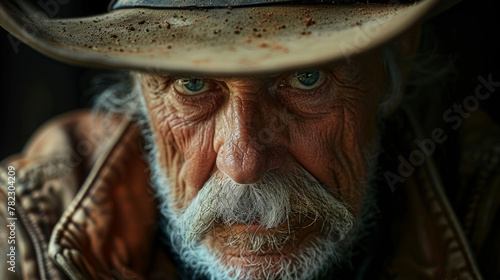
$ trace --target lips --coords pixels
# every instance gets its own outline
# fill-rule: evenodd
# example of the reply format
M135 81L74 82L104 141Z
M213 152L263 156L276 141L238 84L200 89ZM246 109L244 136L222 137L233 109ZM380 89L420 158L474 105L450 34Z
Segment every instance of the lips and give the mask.
M294 254L309 240L322 234L322 224L319 220L315 221L309 218L292 217L288 222L283 223L277 227L273 228L267 228L259 223L255 222L249 225L240 223L235 223L229 226L225 224L215 223L213 229L205 235L208 247L226 256L233 258L264 257L269 261L269 259L280 259L287 255Z
M260 233L264 232L268 230L265 226L262 226L259 222L255 222L250 225L243 224L239 223L235 224L232 226L231 227L234 232L239 233L246 231L253 233Z
M232 273L238 272L248 276L246 279L280 279L283 273L290 273L288 278L295 278L299 279L304 269L300 264L304 257L309 255L303 255L310 248L315 248L318 243L316 237L323 235L322 228L322 224L320 221L314 222L310 219L304 219L299 222L298 219L290 219L290 225L287 221L275 228L266 228L256 221L250 225L244 224L234 224L230 226L218 224L214 225L213 229L205 235L205 245L208 249L213 251L219 260L221 265L226 268L233 268ZM277 242L282 244L273 248L270 242ZM253 245L259 241L263 241L257 249ZM227 242L232 240L238 239L236 242ZM266 239L266 235L271 238ZM248 248L255 249L250 251Z

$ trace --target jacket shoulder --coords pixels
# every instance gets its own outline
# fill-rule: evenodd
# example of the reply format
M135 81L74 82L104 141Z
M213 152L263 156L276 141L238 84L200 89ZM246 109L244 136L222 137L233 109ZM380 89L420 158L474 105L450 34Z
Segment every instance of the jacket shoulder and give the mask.
M462 146L460 167L461 183L458 187L453 202L464 231L470 242L471 246L485 279L500 279L500 268L497 263L500 256L500 174L500 125L494 123L486 113L478 111L465 122L465 129L461 136Z
M0 163L0 200L3 206L9 204L11 208L1 207L0 214L2 223L12 224L12 231L5 225L1 225L0 235L13 236L10 243L1 242L2 252L8 252L11 248L14 254L12 266L8 263L3 262L0 267L4 272L10 267L15 267L10 271L19 278L30 279L64 279L47 255L47 246L52 230L64 211L73 199L94 162L99 152L109 138L114 125L118 125L121 118L117 116L100 116L94 115L88 110L81 110L64 114L49 121L37 130L25 146L22 152L6 159Z

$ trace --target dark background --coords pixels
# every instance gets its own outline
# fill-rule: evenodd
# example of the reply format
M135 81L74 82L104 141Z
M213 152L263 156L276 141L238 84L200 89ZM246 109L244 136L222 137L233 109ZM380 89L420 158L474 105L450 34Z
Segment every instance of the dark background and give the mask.
M36 129L42 124L52 117L74 109L90 107L92 102L91 79L104 71L100 70L83 68L65 64L44 56L19 41L0 26L0 136L0 160L10 155L20 152L26 142ZM66 4L60 4L55 17L65 17L82 16L102 13L106 12L108 3L104 1L88 0L71 0ZM32 0L36 4L37 0Z
M10 39L18 41L0 27L0 159L19 152L30 136L42 123L54 116L77 108L90 107L92 100L92 93L90 89L90 80L102 70L80 68L61 63L41 55L24 44L13 45ZM458 75L455 86L456 90L456 100L462 101L464 96L471 95L478 84L477 77L481 75L486 78L491 73L494 81L500 81L499 66L500 59L499 29L500 25L498 13L493 7L485 5L483 1L463 1L431 21L438 36L440 51L455 57ZM56 17L79 16L106 12L108 2L91 0L71 0L68 4L60 5ZM498 123L499 97L496 93L480 105L491 114Z

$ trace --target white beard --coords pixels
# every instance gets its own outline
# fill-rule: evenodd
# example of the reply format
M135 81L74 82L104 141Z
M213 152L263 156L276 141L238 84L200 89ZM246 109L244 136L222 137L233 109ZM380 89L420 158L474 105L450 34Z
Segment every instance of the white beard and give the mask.
M217 172L211 177L186 208L175 212L171 207L174 203L171 193L172 184L158 164L158 152L151 132L146 128L145 136L150 152L150 163L154 188L161 202L160 211L164 222L161 231L169 237L172 248L186 267L195 275L214 279L315 279L324 275L330 269L342 261L342 257L350 255L346 251L357 233L356 217L349 211L347 204L334 198L316 179L301 167L297 167L298 171L293 174L266 174L260 184L246 185L239 184ZM287 221L291 215L311 215L315 215L314 219L322 223L322 234L315 237L305 246L292 255L277 261L255 261L251 257L243 258L242 264L235 265L223 261L225 256L219 251L209 248L200 242L201 237L212 229L215 222L229 226L235 223L251 224L256 221L267 228L273 228ZM242 247L248 252L257 252L265 246L278 250L288 241L287 234L279 234L269 237L254 234L253 238L240 241L238 235L224 245ZM367 182L358 182L361 188L366 188ZM366 159L371 164L373 155ZM304 202L297 205L298 201Z
M173 248L185 266L192 270L195 275L216 279L311 279L319 277L340 262L350 258L350 245L369 231L365 229L372 226L367 223L377 210L373 208L369 184L374 177L377 153L380 149L379 141L374 141L372 146L368 147L365 156L368 175L366 180L351 183L361 190L369 189L361 206L362 210L357 222L343 202L336 200L307 172L296 172L304 176L299 181L315 182L311 192L327 198L325 203L335 210L329 215L325 215L321 209L311 209L323 224L330 224L324 228L324 236L319 236L310 242L306 248L301 248L292 259L286 259L280 263L278 269L269 269L269 263L254 264L251 259L246 260L247 264L253 266L243 271L242 267L223 264L222 256L199 242L199 237L218 219L228 226L235 222L250 223L254 220L269 228L281 224L295 210L290 203L290 191L297 190L282 183L283 193L269 192L256 197L251 207L246 207L247 211L239 211L236 200L228 204L218 202L218 213L214 217L199 215L205 204L210 187L204 186L188 207L179 213L174 213L170 206L176 201L171 201L172 197L169 193L173 186L165 175L166 171L158 165L158 152L149 126L145 103L141 88L142 81L139 73L133 73L133 82L127 77L120 77L122 82L105 90L94 107L94 112L125 113L146 128L143 134L149 151L150 166L152 171L152 184L161 203L160 207L161 221L166 221L162 226L162 232L167 235ZM249 240L237 240L237 237L227 241L228 245L237 246L247 242L246 251L259 251L263 244L279 249L287 240L286 232L275 238L256 235ZM244 187L227 180L224 187L228 193L238 193L240 197L247 194ZM388 50L382 60L392 69L396 64ZM284 198L289 202L283 205L271 202ZM256 185L250 193L258 194L260 187ZM397 83L392 88L397 94L400 88ZM399 74L397 70L387 72L391 74ZM263 199L259 206L257 201L259 197ZM285 176L281 182L291 179ZM390 82L399 81L393 77ZM210 181L216 181L217 174Z

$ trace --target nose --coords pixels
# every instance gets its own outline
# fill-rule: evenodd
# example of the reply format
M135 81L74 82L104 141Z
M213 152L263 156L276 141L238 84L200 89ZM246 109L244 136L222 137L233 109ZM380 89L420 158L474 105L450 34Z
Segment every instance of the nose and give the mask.
M272 115L272 110L266 110L266 106L262 106L262 102L250 99L243 99L239 96L231 98L228 108L227 117L224 125L223 142L219 150L216 163L219 170L224 173L236 182L242 184L249 184L258 182L266 172L279 168L285 164L285 148L282 144L282 135L285 129L284 125L273 127L269 124L271 119L278 121Z

